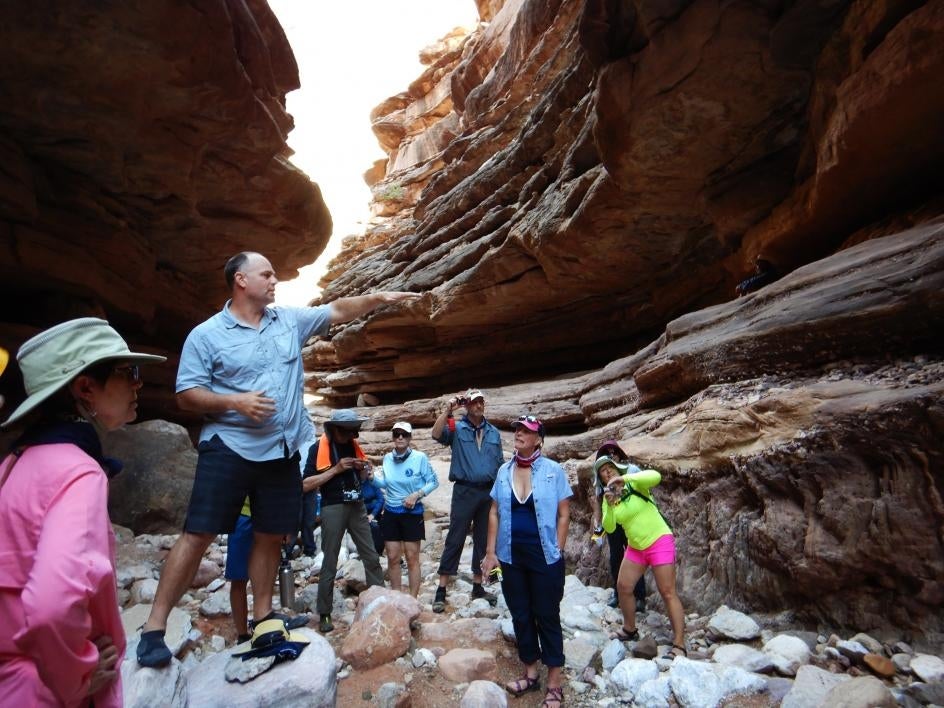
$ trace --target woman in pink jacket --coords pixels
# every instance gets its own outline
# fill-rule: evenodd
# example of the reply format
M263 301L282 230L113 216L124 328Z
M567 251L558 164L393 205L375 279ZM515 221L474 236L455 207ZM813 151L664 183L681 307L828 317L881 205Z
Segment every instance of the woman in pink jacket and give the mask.
M60 324L24 342L17 356L28 397L2 426L21 425L26 429L0 464L0 699L7 706L121 706L122 694L118 669L126 647L118 608L114 560L115 542L107 511L108 476L120 470L120 462L102 456L99 434L118 428L136 418L137 394L142 385L138 363L166 360L161 356L131 353L126 343L103 319L83 318Z

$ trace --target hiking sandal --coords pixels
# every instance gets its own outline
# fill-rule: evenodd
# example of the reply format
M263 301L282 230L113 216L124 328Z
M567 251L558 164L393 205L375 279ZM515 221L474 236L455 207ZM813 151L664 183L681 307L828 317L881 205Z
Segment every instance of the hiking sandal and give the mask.
M516 697L520 696L527 692L532 691L539 690L540 686L539 676L531 677L525 675L509 683L504 685L507 692Z
M676 658L680 656L687 657L687 651L684 646L673 644L671 648L670 648L662 658L672 661Z
M557 687L548 687L545 696L540 708L558 708L564 704L563 687L559 686Z
M628 630L623 626L618 630L610 634L610 639L617 639L622 642L631 641L638 641L640 637L639 634L638 629Z

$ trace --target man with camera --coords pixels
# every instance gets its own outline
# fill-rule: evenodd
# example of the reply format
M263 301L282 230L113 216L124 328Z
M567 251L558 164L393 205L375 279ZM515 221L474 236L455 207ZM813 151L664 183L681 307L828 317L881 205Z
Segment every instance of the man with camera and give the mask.
M432 607L434 612L440 613L445 611L446 588L449 578L457 574L462 551L471 526L473 536L473 553L471 563L473 582L472 599L483 598L495 605L496 599L482 587L481 563L485 553L489 514L492 502L490 494L498 469L504 461L499 430L485 419L485 396L479 389L470 389L465 393L452 398L435 422L431 432L433 438L451 448L449 479L454 483L450 511L450 523L438 572L440 577ZM465 407L466 415L457 422L452 416L457 407Z
M323 424L324 434L311 446L304 472L302 485L304 492L319 490L322 498L321 517L321 543L324 557L318 583L317 610L320 616L319 631L326 633L334 629L331 616L338 557L345 532L349 532L364 565L367 584L383 586L383 573L372 537L361 485L372 478L371 466L357 442L359 430L365 419L348 409L334 410L329 420Z

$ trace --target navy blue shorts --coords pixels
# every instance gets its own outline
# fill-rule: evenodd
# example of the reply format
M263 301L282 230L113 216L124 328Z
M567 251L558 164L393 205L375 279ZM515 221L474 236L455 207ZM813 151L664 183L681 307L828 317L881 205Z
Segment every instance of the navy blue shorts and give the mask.
M226 446L215 434L211 439L199 444L196 472L184 530L193 533L230 533L234 530L246 497L250 499L253 528L255 532L280 535L296 535L301 507L302 489L299 467L300 456L297 451L293 457L259 462L246 460Z
M245 581L249 580L248 563L253 541L253 531L252 520L250 516L240 515L237 521L234 531L228 535L227 546L227 553L224 576L228 580Z
M393 513L385 509L380 519L380 527L385 541L396 542L413 542L425 540L425 527L423 514L407 513Z

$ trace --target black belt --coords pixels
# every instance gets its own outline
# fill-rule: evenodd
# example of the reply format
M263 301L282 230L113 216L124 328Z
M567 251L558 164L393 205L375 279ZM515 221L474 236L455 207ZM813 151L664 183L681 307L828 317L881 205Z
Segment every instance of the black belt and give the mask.
M493 487L494 482L488 482L480 483L457 479L453 483L457 485L470 487L478 489L489 490Z

